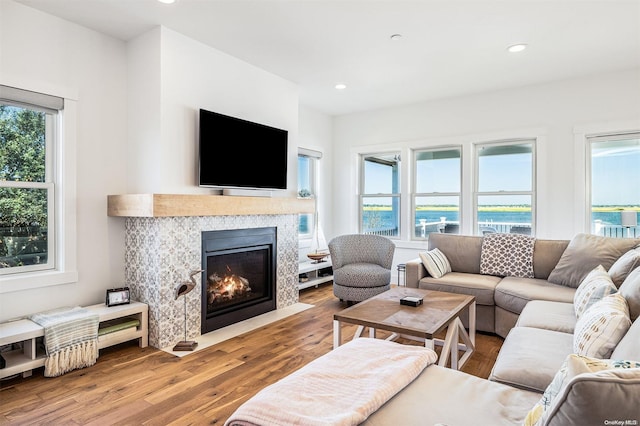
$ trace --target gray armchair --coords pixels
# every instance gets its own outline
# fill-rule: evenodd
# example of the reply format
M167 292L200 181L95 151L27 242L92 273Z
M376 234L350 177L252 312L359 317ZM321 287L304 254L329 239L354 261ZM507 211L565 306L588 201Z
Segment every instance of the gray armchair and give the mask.
M376 235L348 234L333 238L328 245L331 257L333 269L333 294L341 300L349 303L362 301L390 289L391 271L395 249L395 244L388 238Z

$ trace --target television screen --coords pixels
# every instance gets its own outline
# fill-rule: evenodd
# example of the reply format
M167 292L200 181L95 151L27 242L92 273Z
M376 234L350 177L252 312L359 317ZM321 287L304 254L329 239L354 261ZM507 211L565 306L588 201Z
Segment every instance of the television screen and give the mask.
M253 189L287 189L288 131L201 109L199 127L199 185L206 187Z

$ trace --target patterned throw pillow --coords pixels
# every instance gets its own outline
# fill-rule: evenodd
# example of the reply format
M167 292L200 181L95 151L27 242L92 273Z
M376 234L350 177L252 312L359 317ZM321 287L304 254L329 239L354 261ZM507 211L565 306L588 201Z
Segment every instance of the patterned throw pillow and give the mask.
M573 351L579 355L604 359L610 357L612 351L627 331L631 325L628 306L624 297L618 293L615 293L604 297L587 309L577 321L574 332Z
M640 369L640 363L635 361L619 360L605 360L569 354L540 399L528 413L524 421L524 426L537 426L545 424L558 410L562 404L566 402L566 395L573 390L572 388L575 383L580 382L587 386L591 384L596 386L613 379L599 372L621 369Z
M535 242L535 238L530 236L519 234L491 233L483 236L482 243L481 254L480 273L488 275L534 278L533 261L533 253Z
M615 293L617 289L609 275L602 265L599 265L584 278L574 294L574 307L576 318L579 319L586 309L607 295Z
M432 250L425 252L419 254L423 264L430 275L434 278L440 278L444 275L452 271L450 264L448 260L444 254L437 248L432 249Z

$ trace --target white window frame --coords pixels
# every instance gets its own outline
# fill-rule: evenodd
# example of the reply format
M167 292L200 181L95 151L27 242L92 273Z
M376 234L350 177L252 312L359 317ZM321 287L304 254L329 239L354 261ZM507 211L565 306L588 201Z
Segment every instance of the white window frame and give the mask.
M305 157L310 159L309 182L311 197L315 199L315 212L309 215L311 219L310 232L303 234L298 234L299 240L311 240L315 232L315 228L317 221L319 206L318 207L319 179L319 162L322 157L322 152L310 149L299 147L298 150L298 157Z
M49 214L53 213L54 221L55 245L50 253L55 259L53 269L15 273L0 276L0 294L77 282L78 278L76 252L76 165L77 93L73 90L51 86L46 84L31 82L2 80L0 85L16 88L19 90L63 98L64 102L64 109L58 112L56 131L56 138L58 142L53 148L53 174L51 178L54 183L55 191L54 196L50 199Z
M371 152L367 153L361 153L359 157L359 168L360 172L358 194L359 192L358 203L358 232L363 234L363 229L362 216L365 198L391 198L396 200L396 204L398 208L398 228L397 235L386 237L396 240L400 240L403 234L402 207L402 196L403 180L401 158L402 156L401 149L396 150ZM389 155L396 154L398 167L397 176L398 181L397 187L399 192L395 193L377 193L371 194L365 193L365 158L378 155Z
M640 132L640 122L637 120L623 120L621 121L616 121L586 124L574 127L573 131L574 135L575 178L574 187L574 201L575 209L573 234L584 233L590 233L591 191L590 160L590 146L588 139L594 137L616 134L628 134Z
M411 198L411 223L417 226L416 212L417 202L417 198L422 197L440 197L445 196L454 197L458 197L458 212L460 229L462 229L463 215L462 205L463 203L463 194L462 190L463 182L463 178L462 174L464 157L463 152L463 147L460 145L449 145L443 146L416 148L412 148L412 160L411 179L413 191ZM460 177L460 187L458 192L436 192L420 193L416 192L418 185L417 164L418 160L417 157L420 152L452 151L456 149L459 153L460 167L459 171ZM428 239L428 236L424 238L419 238L415 236L415 231L413 228L410 232L410 240L419 241L424 241Z
M536 236L537 180L537 151L538 139L533 138L518 138L481 142L473 144L474 171L473 194L473 219L472 223L473 235L479 235L478 222L478 200L480 196L530 195L531 199L531 236ZM531 191L501 191L479 192L479 176L480 172L479 161L479 153L482 148L487 147L504 146L521 144L524 143L531 143L532 147L532 162Z
M585 160L586 182L586 210L585 214L586 222L586 233L592 233L592 224L591 220L593 203L592 190L592 162L593 144L599 142L608 141L623 140L631 138L636 138L640 137L640 130L636 131L609 132L599 134L585 135Z

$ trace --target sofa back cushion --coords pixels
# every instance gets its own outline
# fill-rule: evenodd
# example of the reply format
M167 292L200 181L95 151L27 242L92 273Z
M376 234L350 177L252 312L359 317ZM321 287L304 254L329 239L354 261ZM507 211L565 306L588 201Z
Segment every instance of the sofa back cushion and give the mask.
M612 354L611 355L611 359L620 360L620 359L633 360L640 362L640 319L636 319L627 332L617 345Z
M429 237L429 250L437 248L445 255L449 262L452 271L457 272L480 274L480 262L482 243L482 236L472 236L452 234L431 233Z
M637 247L629 251L621 256L611 267L608 272L614 283L618 288L623 283L630 273L640 266L640 247Z
M624 297L628 304L631 320L633 321L640 316L640 268L637 268L628 275L618 290L620 294Z
M569 240L559 240L537 239L534 246L533 262L534 266L534 277L540 279L547 279L552 271L558 263L562 255L569 244Z
M631 239L604 237L588 234L578 234L571 241L562 255L556 266L550 274L547 280L553 283L577 288L587 274L599 265L602 265L608 271L615 261L625 253L640 243L640 239Z
M457 272L480 274L480 267L483 237L478 236L438 233L431 233L429 237L429 250L437 248L445 254L451 266L452 271ZM534 246L533 261L534 277L540 279L547 279L550 273L555 267L569 243L569 240L556 240L536 239Z

